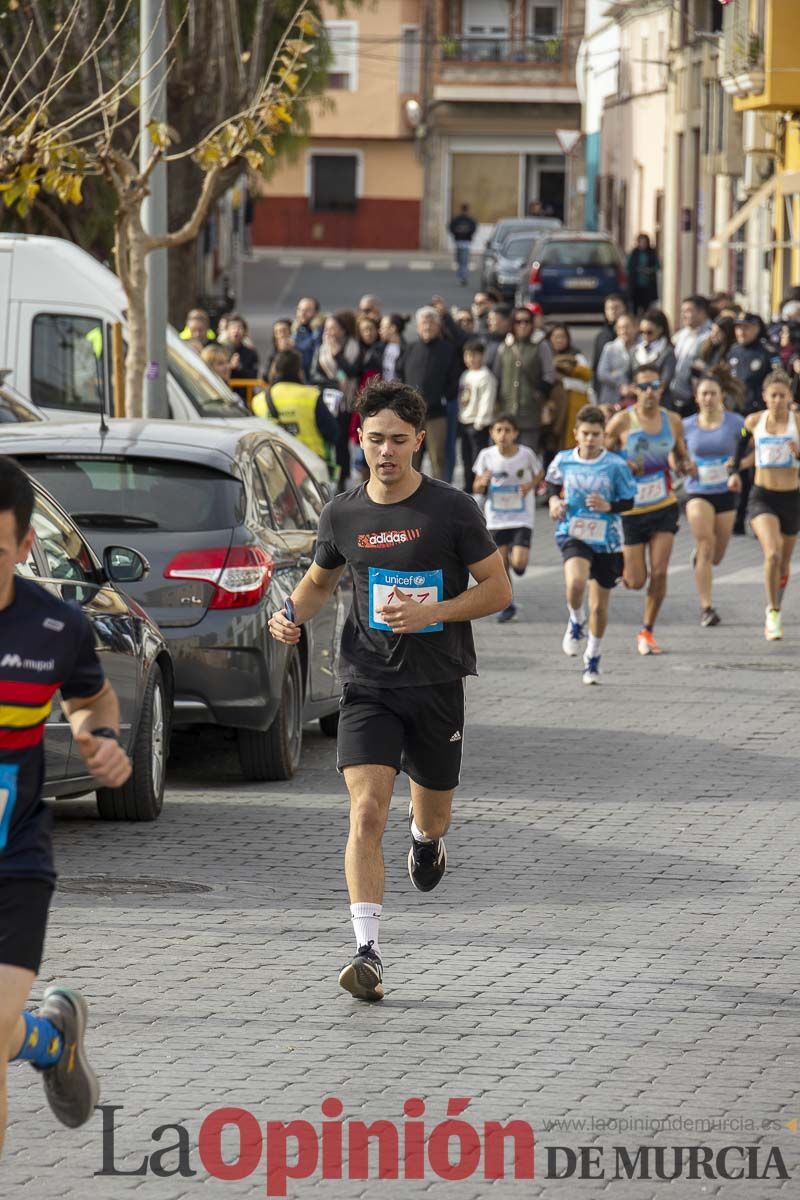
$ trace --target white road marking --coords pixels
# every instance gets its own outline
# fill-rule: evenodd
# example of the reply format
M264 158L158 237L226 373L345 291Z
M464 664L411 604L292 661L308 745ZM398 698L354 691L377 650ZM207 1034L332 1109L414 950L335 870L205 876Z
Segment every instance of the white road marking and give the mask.
M323 259L321 263L322 268L327 269L341 269L345 267L345 259Z
M279 266L287 268L297 268L303 266L303 259L299 257L279 257L277 261Z
M431 261L413 260L408 263L408 269L416 271L428 271L433 269L433 264Z
M388 270L390 267L390 259L373 259L371 260L367 260L365 264L367 270L377 271L378 270Z

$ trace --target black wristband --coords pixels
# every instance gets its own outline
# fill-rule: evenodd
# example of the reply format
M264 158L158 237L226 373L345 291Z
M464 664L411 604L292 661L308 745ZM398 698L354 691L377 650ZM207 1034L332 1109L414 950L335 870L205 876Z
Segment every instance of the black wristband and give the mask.
M113 740L119 743L119 736L113 728L109 727L99 727L88 731L93 735L93 736Z

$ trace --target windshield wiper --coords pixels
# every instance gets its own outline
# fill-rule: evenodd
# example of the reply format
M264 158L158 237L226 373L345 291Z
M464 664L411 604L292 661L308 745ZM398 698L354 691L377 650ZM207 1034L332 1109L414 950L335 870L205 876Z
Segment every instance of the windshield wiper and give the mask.
M124 514L95 512L75 512L70 515L79 524L108 528L129 527L156 529L160 527L158 522L148 518Z

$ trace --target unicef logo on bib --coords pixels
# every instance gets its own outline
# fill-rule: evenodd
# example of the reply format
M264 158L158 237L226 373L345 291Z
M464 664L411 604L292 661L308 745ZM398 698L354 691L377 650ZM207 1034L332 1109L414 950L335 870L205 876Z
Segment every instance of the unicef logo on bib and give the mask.
M403 572L369 567L369 628L390 632L392 628L377 615L383 609L399 602L398 590L402 593L404 598L410 597L413 601L422 605L431 605L443 600L443 570L423 572ZM435 622L417 632L424 634L443 631L443 622Z

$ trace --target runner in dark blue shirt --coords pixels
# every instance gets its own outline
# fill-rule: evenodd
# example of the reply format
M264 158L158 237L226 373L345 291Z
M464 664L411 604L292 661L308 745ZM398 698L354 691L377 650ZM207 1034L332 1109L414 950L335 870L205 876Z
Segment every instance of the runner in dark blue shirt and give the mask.
M93 631L78 607L62 601L35 583L15 576L15 566L28 558L35 538L30 524L35 497L29 479L11 460L0 457L0 1151L3 1143L6 1115L6 1061L28 1061L41 1072L48 1100L61 1123L75 1128L89 1119L99 1096L97 1081L83 1051L88 1005L79 993L61 986L48 988L38 1013L22 1012L41 962L48 910L56 878L53 862L50 813L42 798L44 775L43 729L58 691L78 748L92 775L102 787L120 787L131 774L130 761L118 742L119 715L116 695L106 680L95 652Z

